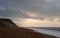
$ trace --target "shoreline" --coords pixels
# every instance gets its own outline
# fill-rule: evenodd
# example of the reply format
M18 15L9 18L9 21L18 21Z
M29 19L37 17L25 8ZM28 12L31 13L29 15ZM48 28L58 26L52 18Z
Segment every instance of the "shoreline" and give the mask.
M24 28L22 28L14 27L16 28L12 27L0 27L0 31L1 35L0 33L1 38L4 38L2 37L7 38L57 38L57 37L45 34L41 33L35 32L32 30Z

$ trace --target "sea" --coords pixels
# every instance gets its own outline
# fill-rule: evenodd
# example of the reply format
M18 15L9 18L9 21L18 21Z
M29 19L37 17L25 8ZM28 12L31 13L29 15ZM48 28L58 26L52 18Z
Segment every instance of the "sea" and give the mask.
M50 30L59 31L60 33L60 27L30 27L32 28L39 29L43 29Z
M37 32L46 34L58 37L59 38L60 38L60 27L32 27L28 28L34 30L34 32Z

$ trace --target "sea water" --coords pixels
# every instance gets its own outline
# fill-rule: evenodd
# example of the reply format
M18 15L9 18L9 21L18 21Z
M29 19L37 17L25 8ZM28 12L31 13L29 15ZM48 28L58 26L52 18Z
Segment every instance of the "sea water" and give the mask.
M49 35L55 36L60 38L60 30L58 30L55 28L55 29L52 29L52 28L51 29L44 29L44 28L28 28L34 30L36 32L47 34ZM55 29L56 29L56 30Z

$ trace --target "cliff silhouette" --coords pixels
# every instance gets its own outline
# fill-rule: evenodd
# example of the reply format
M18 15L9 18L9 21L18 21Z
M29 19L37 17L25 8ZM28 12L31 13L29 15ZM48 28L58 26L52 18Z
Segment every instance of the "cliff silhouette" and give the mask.
M0 19L0 38L57 38L57 37L45 34L35 32L32 30L20 27L17 27L15 23L13 23L11 19L1 18Z
M4 18L0 18L0 27L16 27L18 26L14 23L13 23L11 19Z

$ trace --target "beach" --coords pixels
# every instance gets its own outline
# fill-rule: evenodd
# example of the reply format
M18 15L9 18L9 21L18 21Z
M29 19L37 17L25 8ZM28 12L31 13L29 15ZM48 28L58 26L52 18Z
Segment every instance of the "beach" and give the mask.
M57 37L45 34L41 33L35 32L34 31L29 29L23 28L11 27L0 27L0 38L57 38Z

